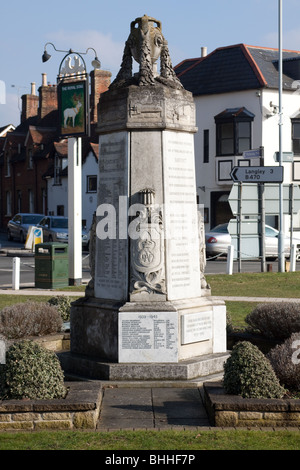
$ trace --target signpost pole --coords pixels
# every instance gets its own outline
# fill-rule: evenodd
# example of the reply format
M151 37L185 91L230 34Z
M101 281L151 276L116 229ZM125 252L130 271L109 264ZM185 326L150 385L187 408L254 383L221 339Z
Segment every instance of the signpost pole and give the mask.
M283 123L282 116L282 0L279 0L279 165L282 166L282 127ZM284 272L284 250L283 227L283 188L282 183L279 183L279 226L278 249L278 272Z
M238 267L238 272L240 273L242 269L242 265L241 261L242 257L241 254L241 250L242 222L242 183L240 182L238 186L239 191L238 192L238 234L237 247Z
M290 223L290 250L292 250L293 238L293 221L294 203L294 185L291 183L289 186L289 205Z
M266 272L266 265L265 242L265 184L261 182L258 186L260 204L260 218L261 216L260 223L261 234L260 241L260 246L261 266L261 272ZM260 161L261 166L264 166L264 147L261 146L260 149L261 152Z
M259 210L260 216L260 246L261 268L261 272L266 272L266 266L265 245L265 196L264 192L265 188L264 183L260 183L259 185L258 183L259 200L259 204L260 206Z
M81 158L81 138L72 137L68 139L68 212L69 238L68 242L69 246L69 285L74 286L81 285L82 281L82 200L81 202L82 192Z

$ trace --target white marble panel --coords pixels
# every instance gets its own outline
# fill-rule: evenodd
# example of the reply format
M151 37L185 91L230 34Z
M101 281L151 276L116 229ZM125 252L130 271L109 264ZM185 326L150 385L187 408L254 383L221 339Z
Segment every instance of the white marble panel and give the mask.
M213 331L212 318L212 311L203 311L203 312L187 314L181 316L181 344L186 344L208 340L212 338Z
M128 287L128 238L127 233L128 195L128 136L126 132L121 132L108 135L101 135L99 141L99 179L96 236L95 284L95 297L104 299L121 300L126 300Z
M126 363L130 362L137 363L145 363L178 362L178 316L177 312L137 312L133 313L123 312L119 312L119 363Z
M164 208L166 236L166 273L168 300L199 297L201 295L199 241L197 206L195 174L194 147L194 138L193 134L181 132L163 131L163 163L164 185Z

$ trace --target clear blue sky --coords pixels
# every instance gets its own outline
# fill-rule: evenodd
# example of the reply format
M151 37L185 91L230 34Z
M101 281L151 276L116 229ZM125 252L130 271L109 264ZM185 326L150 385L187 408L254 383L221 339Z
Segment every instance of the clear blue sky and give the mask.
M49 52L52 56L50 61L43 64L41 58L46 42L52 42L57 49L67 50L71 49L84 53L88 47L93 47L97 52L102 64L102 68L111 71L114 78L120 67L125 42L128 36L131 21L146 14L162 21L162 32L168 43L173 66L187 58L201 56L201 47L206 46L209 53L218 47L241 43L260 46L278 47L278 0L209 0L174 0L104 0L66 0L43 2L39 0L15 0L1 3L0 51L0 86L5 85L6 95L5 104L0 104L0 127L11 122L16 126L19 122L18 95L30 92L30 83L35 82L38 88L41 84L41 74L46 72L49 83L55 83L59 65L64 55L55 51L50 45ZM283 0L283 48L300 50L300 0ZM85 56L88 70L91 70L89 58L93 58L91 53Z

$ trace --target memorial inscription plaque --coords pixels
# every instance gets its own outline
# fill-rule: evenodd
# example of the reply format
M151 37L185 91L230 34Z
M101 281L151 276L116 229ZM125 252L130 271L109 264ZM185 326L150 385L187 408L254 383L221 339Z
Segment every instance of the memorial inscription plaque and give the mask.
M207 312L202 312L183 315L181 317L181 344L186 344L208 340L212 338L212 311L205 311Z
M126 298L127 292L126 276L128 259L127 240L127 232L124 236L124 229L121 225L123 219L121 213L122 209L127 214L127 200L128 188L127 167L128 163L127 134L122 133L116 133L112 136L102 136L100 143L99 177L98 198L96 237L96 247L97 259L95 277L95 295L97 298L122 300ZM125 202L126 207L119 207Z
M168 298L171 300L201 296L199 258L199 247L198 224L194 162L194 146L192 134L164 131L164 165L165 213L166 223L167 269L169 274L167 278Z
M176 312L146 312L136 313L119 312L119 362L177 362L178 358L178 348L177 344L178 328L178 316Z

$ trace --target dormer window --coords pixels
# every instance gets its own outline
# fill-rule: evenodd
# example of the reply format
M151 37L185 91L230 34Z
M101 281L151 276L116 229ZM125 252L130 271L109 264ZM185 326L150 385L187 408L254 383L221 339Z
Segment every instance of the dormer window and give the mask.
M244 108L233 108L231 109L227 109L215 117L216 129L216 148L217 156L222 156L241 155L243 151L251 149L252 135L252 122L254 118L254 114L253 114Z
M294 153L294 154L299 156L300 154L300 119L298 116L296 119L292 119L292 150Z

